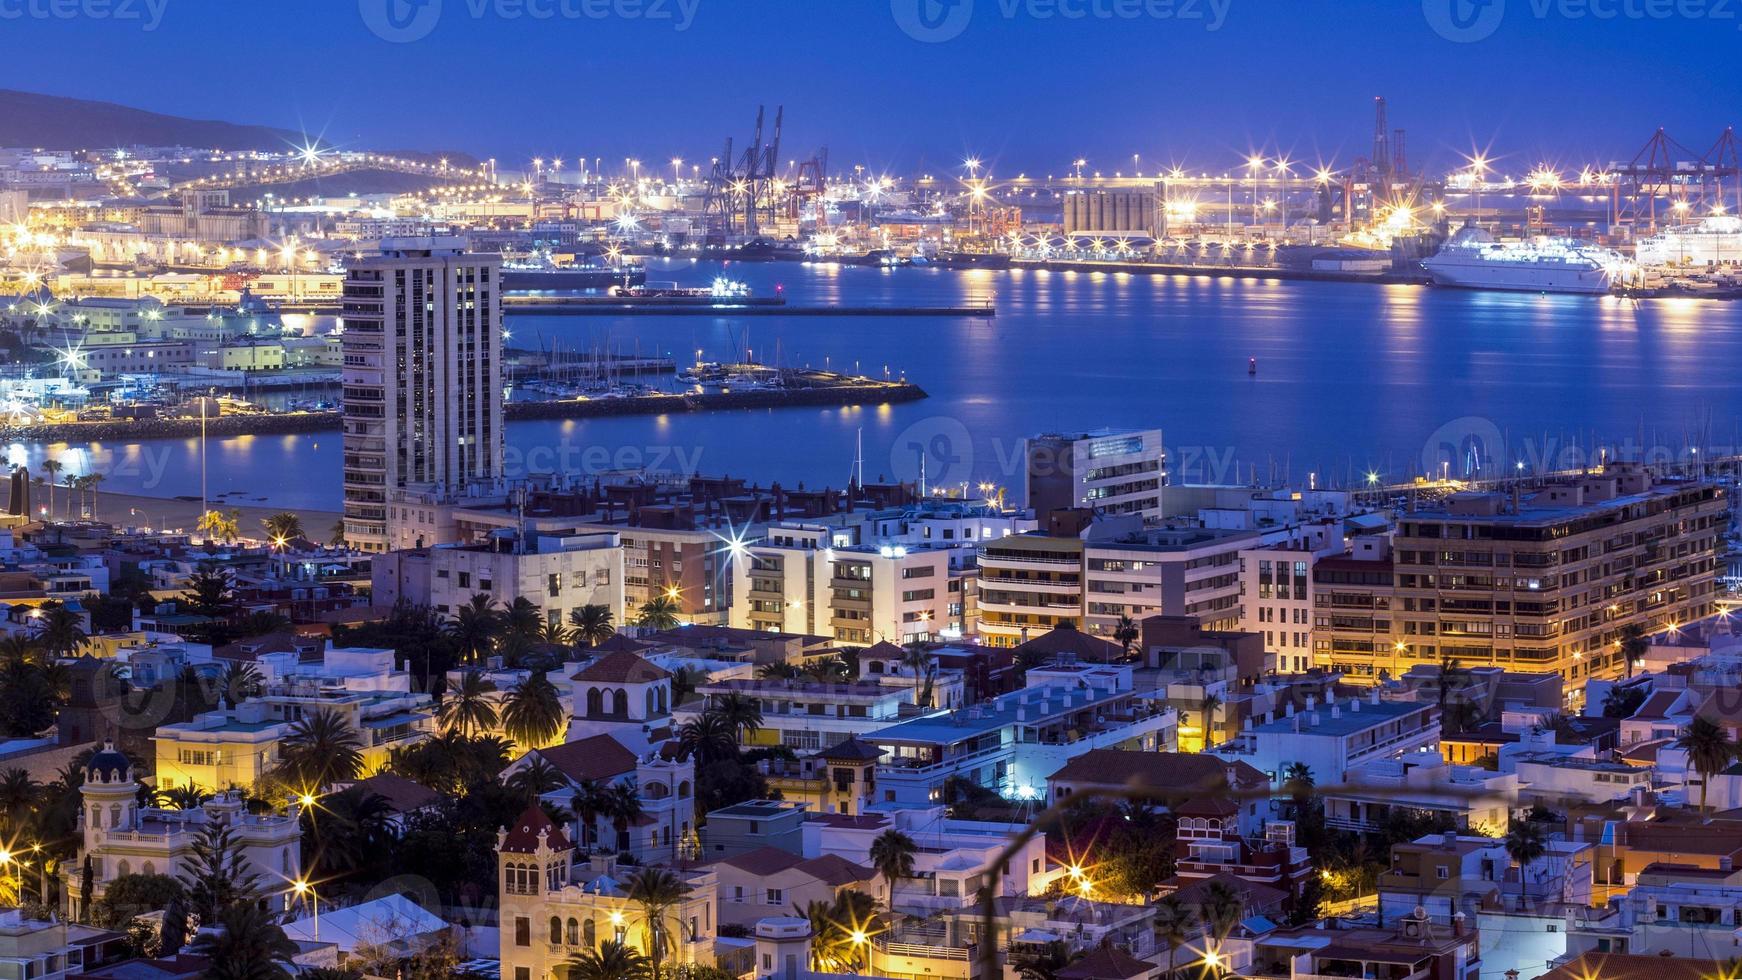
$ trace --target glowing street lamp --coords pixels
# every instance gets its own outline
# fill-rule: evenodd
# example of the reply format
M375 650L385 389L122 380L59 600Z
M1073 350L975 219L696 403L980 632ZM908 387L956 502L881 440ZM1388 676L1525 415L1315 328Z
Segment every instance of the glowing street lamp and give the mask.
M318 894L311 883L303 879L297 879L290 883L291 892L299 899L309 902L312 910L313 932L313 937L318 943L320 935Z

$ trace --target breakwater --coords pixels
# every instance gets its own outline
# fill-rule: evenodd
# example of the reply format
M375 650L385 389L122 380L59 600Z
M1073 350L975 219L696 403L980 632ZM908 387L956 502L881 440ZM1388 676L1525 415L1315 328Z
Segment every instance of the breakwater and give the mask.
M505 407L505 419L571 419L808 406L838 406L913 402L927 397L925 390L911 383L868 381L805 387L770 388L679 394L654 394L629 397L510 402ZM83 443L196 438L202 433L199 417L22 424L0 427L0 438L12 443ZM339 411L239 414L206 419L205 434L212 438L279 435L338 431L343 417Z

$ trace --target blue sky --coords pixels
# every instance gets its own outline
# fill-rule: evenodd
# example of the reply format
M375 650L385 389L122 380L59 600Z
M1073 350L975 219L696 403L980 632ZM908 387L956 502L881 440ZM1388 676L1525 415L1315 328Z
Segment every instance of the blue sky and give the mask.
M1450 165L1457 152L1488 146L1507 170L1523 171L1542 158L1565 167L1632 156L1658 126L1703 152L1742 108L1742 76L1732 69L1742 42L1742 0L0 0L0 86L114 101L190 116L308 128L341 145L462 150L509 161L539 156L706 160L730 134L744 143L758 103L787 106L787 158L828 144L835 166L947 168L971 154L991 161L997 174L1063 172L1076 155L1107 171L1166 162L1219 170L1254 148L1300 160L1346 163L1370 146L1372 96L1386 94L1414 161ZM399 44L382 38L370 23L396 30L425 35ZM949 40L918 41L902 24L943 35Z

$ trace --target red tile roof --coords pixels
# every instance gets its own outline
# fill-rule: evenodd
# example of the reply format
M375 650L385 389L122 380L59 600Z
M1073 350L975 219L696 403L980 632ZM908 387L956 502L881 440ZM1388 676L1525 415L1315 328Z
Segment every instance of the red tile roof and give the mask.
M1104 786L1124 786L1164 792L1201 793L1230 789L1252 789L1267 785L1269 781L1261 772L1245 762L1229 763L1209 755L1108 749L1095 749L1076 756L1049 777L1049 781Z
M539 755L574 783L605 780L634 771L638 760L633 752L609 735L597 735L527 753Z
M1159 965L1136 959L1113 945L1099 947L1068 966L1056 971L1056 976L1062 980L1131 980L1157 972L1161 969Z
M572 675L572 680L605 683L647 683L671 677L671 673L630 652L620 651L607 654Z
M346 792L356 792L365 797L371 795L379 797L397 813L404 814L432 806L442 799L441 793L391 772L383 771L358 782L347 788Z
M557 851L568 849L572 846L562 831L537 804L528 807L514 823L507 833L500 850L513 853L534 853L538 850L541 832L545 835L545 844L550 850Z

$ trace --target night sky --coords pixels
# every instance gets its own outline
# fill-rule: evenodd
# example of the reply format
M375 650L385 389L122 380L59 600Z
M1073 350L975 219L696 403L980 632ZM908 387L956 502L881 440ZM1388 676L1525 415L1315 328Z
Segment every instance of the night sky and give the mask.
M535 155L603 157L613 167L630 155L667 170L672 155L705 162L729 134L746 141L758 102L786 104L789 159L827 143L835 167L956 169L966 155L987 159L997 177L1067 171L1074 156L1105 172L1167 163L1220 171L1251 151L1344 165L1371 146L1373 95L1389 97L1393 127L1406 127L1412 164L1447 167L1473 148L1487 148L1501 170L1520 173L1543 159L1565 169L1632 156L1659 125L1700 153L1742 114L1742 75L1733 69L1742 46L1742 0L675 0L0 0L0 86L131 104L168 113L307 129L342 147L458 150L498 158L506 170Z

